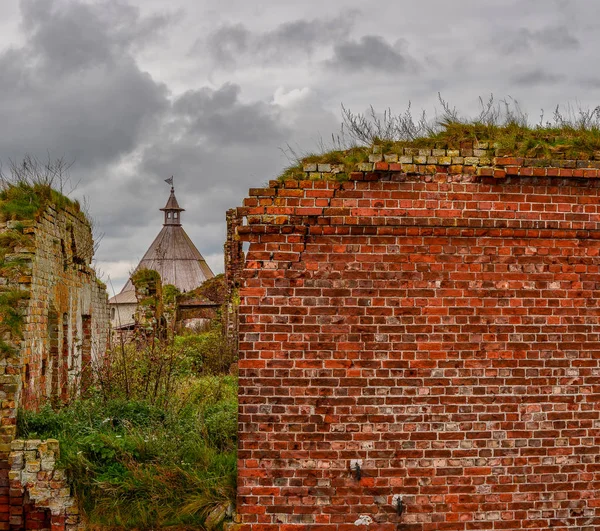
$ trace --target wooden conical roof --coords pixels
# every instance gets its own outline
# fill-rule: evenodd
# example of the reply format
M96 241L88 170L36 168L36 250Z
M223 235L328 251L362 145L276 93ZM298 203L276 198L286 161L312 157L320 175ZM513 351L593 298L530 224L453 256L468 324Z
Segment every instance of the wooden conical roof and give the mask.
M165 212L165 220L164 225L136 268L135 271L145 268L155 270L160 274L163 285L170 284L176 286L181 292L190 291L201 285L206 280L215 276L204 259L181 225L180 214L184 210L179 206L172 187L170 196L166 206L160 210ZM125 302L129 300L135 289L130 278L119 294L112 298L110 302L115 303Z

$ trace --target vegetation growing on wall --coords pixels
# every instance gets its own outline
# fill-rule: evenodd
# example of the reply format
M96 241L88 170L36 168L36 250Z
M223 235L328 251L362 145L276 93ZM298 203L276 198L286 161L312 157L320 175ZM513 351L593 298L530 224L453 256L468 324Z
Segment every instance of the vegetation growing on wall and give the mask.
M20 165L11 164L9 176L0 174L0 223L5 224L0 233L0 276L8 282L0 288L0 357L12 354L16 351L13 345L22 339L22 329L24 314L24 306L29 296L22 283L31 272L31 257L27 255L33 236L30 228L36 216L50 204L58 208L70 206L73 212L84 216L77 204L52 187L59 185L61 190L66 181L65 176L66 165L61 161L50 161L45 164L27 156Z
M163 310L163 291L160 274L154 270L143 268L134 273L130 278L135 288L136 297L138 302L138 323L142 326L147 327L149 332L157 333L157 327L162 324Z
M29 292L24 290L16 289L10 289L0 293L0 358L13 354L15 349L11 342L22 340L22 328L24 316L23 308L21 302L29 299ZM10 341L4 338L10 337Z
M511 155L552 160L600 160L600 106L593 109L556 108L548 118L542 109L538 121L532 122L527 114L522 111L517 101L512 99L497 101L491 96L487 101L480 99L480 113L474 117L461 116L456 108L452 107L440 97L441 112L430 121L424 112L415 118L409 105L405 112L396 115L389 110L379 113L372 107L368 113L355 113L342 106L343 123L340 134L332 138L332 150L322 146L320 153L300 155L292 149L287 150L294 163L280 175L280 179L303 179L307 176L303 170L304 165L313 163L337 165L342 166L330 172L324 172L325 178L344 180L349 172L354 171L359 163L368 161L373 146L379 146L381 152L402 155L405 148L458 149L465 142L487 143L494 154L501 156Z
M15 220L32 220L51 203L58 209L70 207L73 213L78 213L85 219L85 215L81 210L79 203L68 198L65 192L68 185L68 166L61 158L53 161L42 162L27 155L20 164L11 164L9 175L0 174L0 221Z
M179 297L179 301L183 302L198 297L198 296L203 297L216 304L224 304L226 301L226 288L224 274L219 274L210 279L206 280L201 286L189 292L181 294Z

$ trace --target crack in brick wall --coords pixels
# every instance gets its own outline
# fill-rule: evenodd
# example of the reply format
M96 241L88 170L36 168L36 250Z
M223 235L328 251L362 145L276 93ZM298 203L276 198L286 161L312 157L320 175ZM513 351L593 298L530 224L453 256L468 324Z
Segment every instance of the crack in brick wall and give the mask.
M455 150L417 150L394 156L374 152L371 162L352 173L346 183L318 179L332 175L332 165L307 165L305 181L271 182L269 188L253 190L237 212L236 236L250 244L240 276L239 337L239 427L237 528L244 531L305 530L340 531L364 527L380 530L553 529L597 529L600 525L600 307L600 183L596 161L554 161L554 167L533 159L490 156L483 145ZM399 498L406 509L400 517L396 511Z

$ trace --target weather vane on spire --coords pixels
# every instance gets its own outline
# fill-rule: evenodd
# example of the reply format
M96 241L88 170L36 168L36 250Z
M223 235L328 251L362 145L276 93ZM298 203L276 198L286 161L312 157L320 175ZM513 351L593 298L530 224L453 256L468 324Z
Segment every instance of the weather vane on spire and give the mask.
M171 178L165 179L165 182L170 185L171 185L171 191L174 191L174 178L173 176L169 177Z

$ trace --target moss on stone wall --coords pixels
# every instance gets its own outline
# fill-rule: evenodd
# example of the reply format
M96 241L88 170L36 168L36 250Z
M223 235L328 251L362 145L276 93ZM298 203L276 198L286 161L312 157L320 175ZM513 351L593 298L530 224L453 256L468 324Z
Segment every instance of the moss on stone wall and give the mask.
M26 302L30 294L21 281L26 280L31 271L31 262L27 255L23 256L18 251L27 249L31 246L33 238L31 234L25 234L25 222L6 222L4 231L0 233L0 276L4 281L0 288L0 359L13 354L16 350L15 345L23 339L22 332Z
M19 182L6 185L0 192L0 220L4 221L11 220L28 220L32 219L50 204L54 206L58 209L69 207L75 213L85 217L81 211L79 203L70 199L46 184L36 183Z

